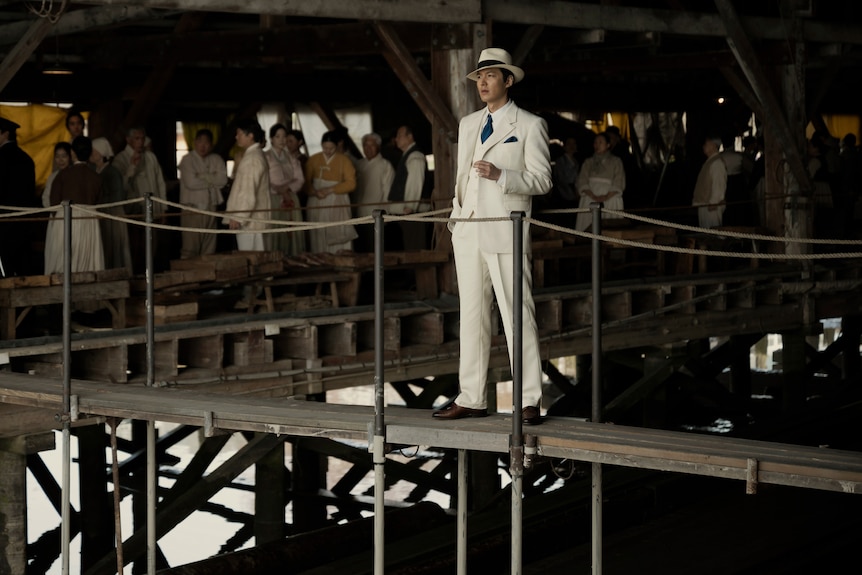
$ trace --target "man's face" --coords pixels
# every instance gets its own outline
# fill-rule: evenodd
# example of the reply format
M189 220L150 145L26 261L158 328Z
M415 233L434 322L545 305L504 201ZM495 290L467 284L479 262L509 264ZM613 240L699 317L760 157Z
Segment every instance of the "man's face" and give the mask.
M402 126L398 130L396 134L395 141L397 147L402 151L406 151L414 141L413 135L408 132L407 128Z
M0 131L0 145L4 144L8 142L10 138L9 139L10 132L8 131Z
M480 99L493 110L503 105L508 100L507 91L514 81L511 76L505 79L501 68L489 68L478 72L477 87Z
M196 138L194 144L194 148L197 154L202 157L206 157L210 153L212 149L212 142L208 136L203 135Z
M254 138L253 134L244 132L242 129L237 128L236 133L236 139L237 145L244 149L250 147L254 142Z
M143 152L144 148L145 136L144 132L140 130L134 130L127 138L127 143L135 152L139 153Z
M376 141L371 138L366 138L362 143L363 148L363 152L366 158L370 160L377 156L379 153L379 147Z

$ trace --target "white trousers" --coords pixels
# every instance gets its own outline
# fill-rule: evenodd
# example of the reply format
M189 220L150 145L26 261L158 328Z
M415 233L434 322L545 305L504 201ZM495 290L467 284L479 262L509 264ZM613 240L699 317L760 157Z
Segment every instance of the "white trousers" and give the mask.
M238 233L236 236L237 245L239 251L265 251L263 235L262 233Z
M456 224L452 235L460 302L460 364L459 369L460 389L457 404L466 408L483 409L487 407L487 374L490 354L493 298L495 293L503 323L511 366L513 354L513 255L483 252L479 248L479 230L484 226L463 222ZM523 407L540 406L542 373L529 258L524 255L522 284L523 296Z

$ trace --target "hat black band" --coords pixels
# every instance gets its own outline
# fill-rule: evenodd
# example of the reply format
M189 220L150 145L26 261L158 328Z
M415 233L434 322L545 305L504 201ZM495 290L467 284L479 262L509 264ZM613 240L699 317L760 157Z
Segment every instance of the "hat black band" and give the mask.
M504 65L505 66L509 66L510 64L501 61L495 60L487 60L478 62L477 68L489 67L496 66Z

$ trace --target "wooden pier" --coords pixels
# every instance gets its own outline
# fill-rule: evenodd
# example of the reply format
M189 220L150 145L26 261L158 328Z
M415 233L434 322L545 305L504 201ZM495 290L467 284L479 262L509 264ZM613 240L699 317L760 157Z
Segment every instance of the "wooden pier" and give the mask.
M862 494L862 457L859 453L837 450L592 423L577 419L551 417L542 425L524 431L533 436L540 456L734 479L744 482L752 493L758 484L774 484ZM74 416L81 424L87 418L122 418L168 422L201 427L208 437L219 431L251 431L282 435L351 439L370 443L374 413L370 407L218 395L137 385L115 386L75 380L72 385ZM512 418L500 414L481 419L442 422L431 419L429 410L390 407L386 411L386 440L393 444L505 453L509 452ZM57 412L62 410L62 383L25 375L0 373L0 395L5 403Z

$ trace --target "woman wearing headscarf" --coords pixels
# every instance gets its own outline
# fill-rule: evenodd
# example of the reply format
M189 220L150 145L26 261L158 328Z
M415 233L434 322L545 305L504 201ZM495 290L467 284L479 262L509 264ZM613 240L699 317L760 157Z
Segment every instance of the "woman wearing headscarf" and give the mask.
M324 134L321 141L322 151L311 156L307 162L305 172L305 190L308 197L308 221L326 223L346 221L351 218L349 194L356 189L356 177L354 165L346 156L337 152L337 135L331 131ZM352 241L358 236L353 225L343 225L309 230L310 251L316 253L325 252L336 253L341 250L352 250Z
M580 197L579 208L589 208L591 203L598 202L603 204L603 208L613 210L624 210L623 193L625 186L625 172L621 159L610 152L610 138L605 131L596 135L594 142L594 155L586 159L579 173L577 181L577 191ZM582 231L588 229L592 223L592 216L590 212L577 213L575 229ZM620 217L602 213L604 218Z

